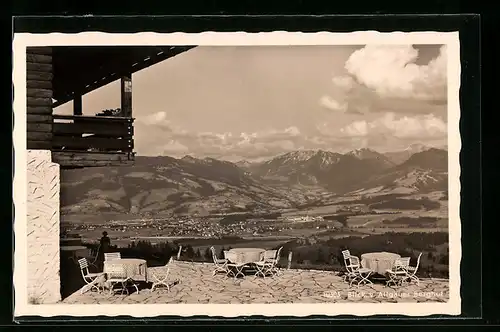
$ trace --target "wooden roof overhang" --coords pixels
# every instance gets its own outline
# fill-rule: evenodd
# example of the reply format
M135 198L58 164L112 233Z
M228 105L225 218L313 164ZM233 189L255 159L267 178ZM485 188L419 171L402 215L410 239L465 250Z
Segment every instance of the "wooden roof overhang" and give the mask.
M196 46L53 46L52 51L52 60L53 72L52 85L54 102L52 107L56 107L121 78L189 50Z

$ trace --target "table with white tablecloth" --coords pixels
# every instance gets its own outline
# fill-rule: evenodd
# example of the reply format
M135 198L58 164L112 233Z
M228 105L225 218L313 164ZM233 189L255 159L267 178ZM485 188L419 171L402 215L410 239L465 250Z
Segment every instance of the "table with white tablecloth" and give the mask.
M373 252L371 253L366 253L361 255L361 263L362 267L370 269L377 273L381 275L385 275L387 270L392 269L396 260L402 256L398 254L387 252Z
M119 259L115 259L104 262L104 266L103 271L104 273L108 273L108 271L115 270L112 268L118 266L122 266L125 274L123 277L131 279L135 281L148 281L147 272L147 264L146 260L142 259L132 258L123 258Z
M62 256L66 255L67 257L71 257L76 260L77 260L84 257L85 258L89 258L90 256L90 249L84 246L78 245L73 245L69 246L60 246L60 251Z
M254 263L260 261L262 256L266 249L256 248L235 248L228 251L226 258L232 263L239 264L247 264Z

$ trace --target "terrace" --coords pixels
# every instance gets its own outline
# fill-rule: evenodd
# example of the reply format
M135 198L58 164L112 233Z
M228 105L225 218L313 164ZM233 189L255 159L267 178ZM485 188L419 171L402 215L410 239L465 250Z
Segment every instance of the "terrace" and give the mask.
M447 279L420 279L419 285L414 284L398 287L388 287L383 283L377 283L355 287L350 287L337 272L327 271L288 269L282 270L281 274L273 278L266 278L247 276L235 280L222 275L212 276L213 264L205 263L197 263L173 260L171 264L169 277L170 289L158 288L151 292L149 287L141 288L139 292L128 295L112 295L107 292L100 293L87 291L82 294L79 290L63 300L61 304L134 304L211 303L215 304L234 303L346 303L353 302L376 303L394 303L447 302L449 298L449 284Z

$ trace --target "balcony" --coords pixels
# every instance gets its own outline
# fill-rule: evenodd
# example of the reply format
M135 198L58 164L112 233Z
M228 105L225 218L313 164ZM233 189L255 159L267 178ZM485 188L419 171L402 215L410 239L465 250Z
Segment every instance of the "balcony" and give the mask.
M53 162L59 163L63 167L87 167L132 165L134 160L133 123L134 119L129 117L105 116L61 115L53 115L51 148Z
M26 52L26 97L27 129L27 150L52 150L52 161L59 163L62 168L71 168L99 166L118 166L134 164L134 151L132 105L132 74L138 71L187 51L195 46L56 46L52 47L27 47ZM93 116L83 116L84 111L89 112L82 103L82 97L88 93L117 80L121 83L120 113L108 117L106 113ZM55 107L73 101L73 115L56 115L53 111Z

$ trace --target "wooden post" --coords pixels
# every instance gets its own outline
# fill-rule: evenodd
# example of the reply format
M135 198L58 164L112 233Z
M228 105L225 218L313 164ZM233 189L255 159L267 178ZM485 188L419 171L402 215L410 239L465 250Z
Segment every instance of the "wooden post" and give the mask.
M177 260L180 260L181 250L182 250L182 246L179 246L179 249L177 255Z
M78 95L74 97L73 102L73 114L76 115L81 115L83 114L82 109L82 96L80 95Z
M292 258L293 253L291 250L288 255L288 264L287 269L289 270L291 268Z
M132 117L132 76L133 75L129 74L124 76L121 79L121 115L125 117Z

